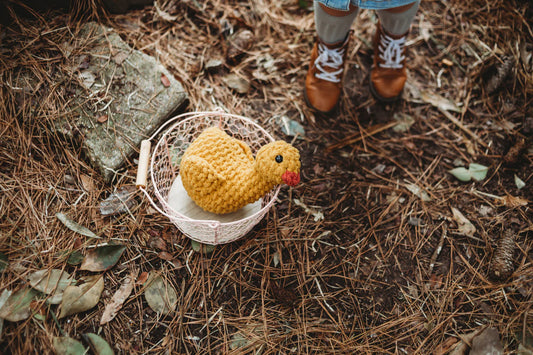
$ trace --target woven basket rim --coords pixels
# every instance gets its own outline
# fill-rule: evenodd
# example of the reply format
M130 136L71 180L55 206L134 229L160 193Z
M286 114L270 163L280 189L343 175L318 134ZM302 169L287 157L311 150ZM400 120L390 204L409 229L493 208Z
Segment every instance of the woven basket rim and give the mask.
M201 119L210 116L218 116L221 118L238 120L243 121L259 130L271 143L276 139L266 130L257 123L249 118L242 116L219 111L205 111L207 112L186 113L174 117L168 120L177 120L179 121L169 127L160 137L154 148L150 161L150 176L155 195L162 206L172 217L168 216L172 223L174 219L180 222L187 222L205 225L215 229L226 226L235 226L265 215L271 207L276 199L280 190L281 186L279 185L269 192L272 196L268 202L259 210L253 214L244 218L230 222L222 222L214 219L210 220L199 220L191 218L173 209L163 197L158 188L154 174L154 161L153 157L154 153L163 148L161 147L166 138L181 126L186 124L194 120ZM178 119L183 116L188 118L180 120ZM263 218L259 218L256 223L258 223Z

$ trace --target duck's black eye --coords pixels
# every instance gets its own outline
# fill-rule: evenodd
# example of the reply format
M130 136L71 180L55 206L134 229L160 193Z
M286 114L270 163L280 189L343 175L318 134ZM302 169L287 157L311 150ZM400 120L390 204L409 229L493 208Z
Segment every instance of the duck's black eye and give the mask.
M278 155L275 157L275 161L278 163L284 162L283 161L283 157L282 155Z

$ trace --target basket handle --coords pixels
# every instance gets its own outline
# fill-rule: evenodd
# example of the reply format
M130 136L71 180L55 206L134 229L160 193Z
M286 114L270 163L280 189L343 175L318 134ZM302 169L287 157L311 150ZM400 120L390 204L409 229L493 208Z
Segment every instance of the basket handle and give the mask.
M136 179L136 185L139 189L139 187L146 188L147 183L148 169L150 159L151 141L149 140L142 140L141 145L139 156L139 160Z
M221 115L225 113L222 108L217 107L214 111L208 112L193 112L183 113L179 115L173 117L169 119L165 122L154 132L150 138L141 141L141 145L139 155L139 160L137 173L136 180L136 187L145 189L147 185L147 179L150 160L151 141L156 135L160 133L162 129L169 125L171 123L179 119L183 119L187 117L191 117L200 115L205 114L217 114Z
M201 116L207 114L217 115L222 115L226 114L224 110L222 108L218 107L213 111L209 111L191 112L183 113L179 115L173 117L164 122L152 135L148 140L152 140L153 139L166 127L171 123L175 121L180 119L184 119L188 117L197 116Z

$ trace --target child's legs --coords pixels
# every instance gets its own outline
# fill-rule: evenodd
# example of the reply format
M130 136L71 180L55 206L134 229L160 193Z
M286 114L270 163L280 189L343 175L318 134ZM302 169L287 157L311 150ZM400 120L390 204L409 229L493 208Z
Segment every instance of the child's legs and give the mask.
M387 9L382 10L378 10L377 13L383 28L386 32L392 35L403 35L408 32L409 29L418 9L421 0L419 0L409 4L398 7Z
M315 14L315 24L318 37L325 43L328 44L340 43L344 41L358 12L358 8L352 5L347 0L348 10L343 10L335 9L324 5L323 1L315 0L314 4Z

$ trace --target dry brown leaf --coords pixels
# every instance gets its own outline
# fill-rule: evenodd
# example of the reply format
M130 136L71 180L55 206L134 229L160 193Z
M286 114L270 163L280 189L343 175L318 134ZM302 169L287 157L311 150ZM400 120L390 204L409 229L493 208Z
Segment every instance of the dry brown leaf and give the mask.
M163 252L158 253L159 258L169 261L173 260L173 256L169 253L165 251L161 251Z
M107 216L119 214L128 212L135 206L137 202L135 198L137 191L136 187L127 185L120 188L104 200L100 202L100 211L102 215Z
M81 182L84 189L88 192L93 192L96 190L95 186L94 181L92 178L87 175L83 174L81 174L80 177Z
M421 97L423 101L441 109L447 111L451 111L461 113L462 111L455 102L440 95L429 91L421 91Z
M450 355L464 355L468 354L472 340L475 336L481 332L484 328L471 332L467 334L460 335L461 340L449 354Z
M486 83L486 87L487 93L491 94L500 88L506 79L512 71L515 65L514 57L509 56L505 56L507 57L502 58L502 63L498 62L491 70L490 75Z
M162 83L164 87L170 87L171 84L170 81L165 74L162 73L161 76L161 83Z
M156 249L163 251L167 251L167 246L166 241L159 237L153 237L151 238L150 239L149 244L151 248Z
M78 286L67 286L63 294L63 298L61 304L61 311L59 317L60 318L73 314L88 310L94 307L98 302L104 287L104 278L100 275L85 277L86 282Z
M468 236L473 236L476 231L476 229L474 225L457 209L453 207L451 209L453 214L453 218L456 222L458 226L457 234Z
M139 271L138 269L134 269L125 279L119 288L115 293L112 298L110 303L106 305L105 309L103 313L100 321L100 325L106 324L114 318L119 310L121 309L123 304L132 292L134 285L136 279Z
M458 339L454 337L448 337L445 341L435 348L433 355L443 355L447 354L450 350L458 341Z
M507 195L503 197L502 196L501 202L502 200L503 205L513 208L524 206L527 206L529 202L528 200L517 196Z
M149 273L145 271L140 274L136 282L137 285L142 285L147 281L149 274Z
M231 73L223 77L222 76L222 80L225 84L225 85L241 94L244 94L249 92L250 88L251 87L249 82L236 74L232 73Z
M103 115L102 115L97 118L97 122L100 123L104 123L108 120L108 116L109 115L105 114Z
M242 54L253 46L254 40L254 34L249 30L245 29L238 32L229 39L229 43L228 47L227 56L228 61L232 63L236 61L237 57Z

